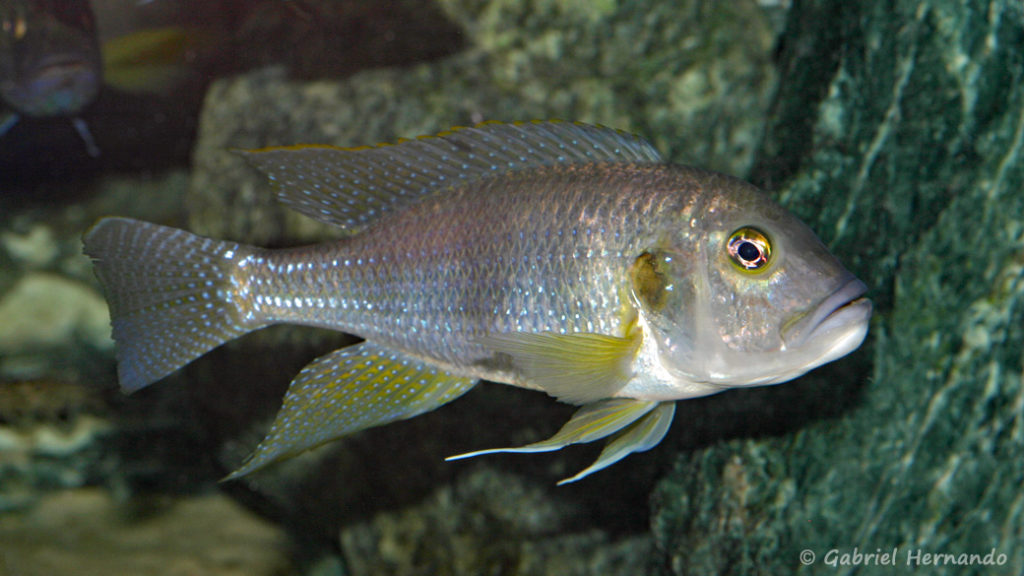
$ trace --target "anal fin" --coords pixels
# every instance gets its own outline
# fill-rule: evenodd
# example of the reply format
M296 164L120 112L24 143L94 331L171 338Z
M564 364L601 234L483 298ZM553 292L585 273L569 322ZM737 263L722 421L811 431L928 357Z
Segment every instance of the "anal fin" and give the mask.
M305 367L292 382L268 434L242 466L224 479L235 479L271 463L294 455L356 431L416 416L433 410L467 392L476 383L473 379L454 376L416 359L367 341L320 357Z

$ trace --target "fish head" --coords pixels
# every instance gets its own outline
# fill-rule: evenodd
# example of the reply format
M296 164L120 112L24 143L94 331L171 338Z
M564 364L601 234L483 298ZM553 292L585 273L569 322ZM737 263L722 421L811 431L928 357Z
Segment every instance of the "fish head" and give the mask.
M867 286L847 270L804 223L751 185L724 175L707 175L710 191L674 227L657 241L656 248L636 259L632 274L633 298L648 336L653 339L659 366L669 374L668 380L677 382L680 397L708 394L729 387L773 384L787 381L856 349L866 336L873 305L864 296Z
M27 116L43 117L75 114L95 99L102 83L102 64L94 20L88 2L75 1L63 2L32 2L14 1L0 10L0 97L18 112Z

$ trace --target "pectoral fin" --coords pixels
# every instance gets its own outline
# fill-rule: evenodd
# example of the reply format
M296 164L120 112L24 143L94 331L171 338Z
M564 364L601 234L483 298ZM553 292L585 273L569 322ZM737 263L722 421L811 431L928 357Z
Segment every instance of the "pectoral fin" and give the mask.
M625 338L593 333L558 334L553 332L497 334L486 337L483 343L496 352L508 356L514 369L518 371L530 382L562 401L577 404L584 404L611 397L627 383L632 374L631 365L636 355L641 339L640 331L633 331Z
M271 463L360 430L415 416L435 409L468 391L475 384L472 379L454 376L442 370L430 367L420 361L369 342L364 342L323 356L306 366L292 382L269 433L243 465L224 479L234 479Z
M656 445L663 439L669 428L674 414L675 402L661 402L652 410L643 415L640 419L634 422L611 439L594 463L574 476L558 481L558 485L574 482L611 465L632 453L645 451Z
M552 451L560 449L571 444L589 442L611 435L635 422L657 406L657 402L620 398L612 398L581 407L563 427L549 439L520 447L491 449L476 451L450 457L446 460L454 460L494 453L527 453Z

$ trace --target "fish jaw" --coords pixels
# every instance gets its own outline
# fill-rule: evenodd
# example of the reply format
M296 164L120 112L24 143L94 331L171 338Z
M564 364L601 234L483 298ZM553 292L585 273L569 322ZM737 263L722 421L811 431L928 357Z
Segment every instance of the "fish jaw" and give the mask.
M0 97L12 108L22 115L33 117L70 116L75 115L96 99L102 83L102 66L95 19L89 2L9 2L3 6L4 18L14 26L2 31L0 53Z
M860 346L866 336L872 311L872 302L863 296L867 289L861 281L851 275L841 285L805 314L784 326L781 331L782 347L776 351L761 353L752 353L748 351L722 350L720 354L712 356L709 367L709 380L731 387L778 384L794 379L817 367L845 356Z
M641 313L637 323L644 335L633 366L633 378L615 396L654 401L680 400L716 394L731 388L778 384L792 380L817 367L843 357L859 347L866 336L872 311L872 302L863 296L868 287L851 275L849 279L806 314L783 328L784 345L781 350L765 352L736 351L720 344L708 345L704 357L693 357L694 363L682 369L669 365L664 359L675 354L665 352L664 343L659 343L649 324Z
M807 314L785 326L782 331L783 355L792 354L806 358L807 363L800 375L809 370L847 355L860 346L866 336L873 309L872 303L864 296L868 286L853 276L825 298ZM770 383L786 381L779 379Z
M871 310L870 302L862 297L867 291L866 284L851 276L845 283L828 295L808 312L797 319L788 323L782 330L782 337L786 348L797 348L812 339L833 336L834 332L848 326L855 326L865 312L869 317Z
M817 367L845 356L860 346L866 336L872 311L872 302L862 296L868 288L860 281L848 273L837 288L803 314L783 325L780 330L780 347L775 350L757 351L733 349L717 342L708 346L709 353L705 358L700 376L707 382L727 388L778 384L792 380Z
M99 91L102 73L94 61L71 54L49 56L37 64L31 75L18 82L7 83L3 96L13 108L28 116L43 117L76 114L95 99Z
M729 387L670 368L664 360L663 350L646 315L640 312L637 319L637 327L643 335L641 344L633 362L633 378L614 396L618 397L661 402L700 397L714 394L725 390Z

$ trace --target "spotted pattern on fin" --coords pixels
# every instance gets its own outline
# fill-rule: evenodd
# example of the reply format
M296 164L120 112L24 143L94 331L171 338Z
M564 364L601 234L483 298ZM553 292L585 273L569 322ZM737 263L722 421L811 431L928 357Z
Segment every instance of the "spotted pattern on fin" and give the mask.
M103 285L110 308L113 337L117 343L118 373L122 388L128 391L137 390L164 377L221 344L265 325L261 320L246 316L232 276L233 268L256 249L235 243L204 238L182 230L125 218L104 218L84 235L84 252L94 260L97 276Z
M408 356L387 349L371 342L364 342L320 357L305 367L292 382L284 398L283 405L265 438L246 462L224 480L237 478L273 462L299 453L356 431L412 417L433 410L463 394L473 387L475 380L455 376Z
M507 124L492 122L469 128L456 128L440 134L371 147L343 148L328 146L300 146L267 148L240 152L249 162L262 171L277 185L279 200L297 211L316 220L345 229L356 230L383 214L420 197L482 178L499 176L508 172L561 164L605 162L654 163L662 161L659 153L642 138L610 128L570 122L549 121Z

